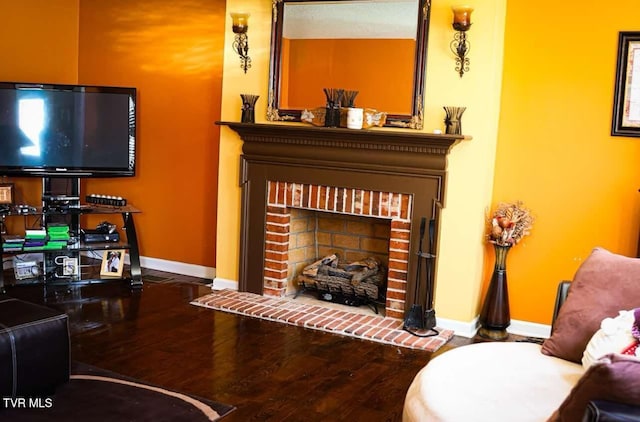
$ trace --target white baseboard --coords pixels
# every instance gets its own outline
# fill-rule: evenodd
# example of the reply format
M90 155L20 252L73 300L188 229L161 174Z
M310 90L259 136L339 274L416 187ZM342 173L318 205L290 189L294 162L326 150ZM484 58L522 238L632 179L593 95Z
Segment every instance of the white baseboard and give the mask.
M525 321L515 320L511 320L511 323L507 330L509 333L519 335L530 337L547 338L550 336L551 326L549 325L542 324Z
M436 317L436 325L441 328L453 330L455 334L464 337L471 338L475 336L479 327L478 319L476 316L471 322L466 322L443 318Z
M238 282L234 280L225 279L216 277L213 281L212 288L214 290L221 290L225 289L238 290Z
M548 325L518 320L511 320L511 323L507 330L508 333L527 337L548 338L550 335L551 327ZM437 326L441 328L454 330L455 334L464 337L471 338L475 336L480 326L478 316L469 322L460 321L437 317Z
M215 277L216 268L198 265L160 259L141 256L140 261L141 267L151 269L168 272L213 280ZM129 263L127 255L126 263Z

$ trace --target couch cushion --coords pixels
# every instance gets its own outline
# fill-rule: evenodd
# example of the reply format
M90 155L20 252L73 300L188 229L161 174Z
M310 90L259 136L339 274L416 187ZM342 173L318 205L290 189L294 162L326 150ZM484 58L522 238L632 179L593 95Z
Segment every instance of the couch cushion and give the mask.
M629 404L640 404L640 360L634 357L617 354L608 354L595 363L586 371L560 406L552 415L548 422L569 422L582 420L588 402L594 400L605 400Z
M595 248L579 268L576 273L565 302L561 307L554 325L551 337L545 341L542 347L542 353L580 363L584 351L590 339L599 328L602 320L607 317L615 317L620 309L631 309L640 305L640 259L627 257L612 253L602 248Z

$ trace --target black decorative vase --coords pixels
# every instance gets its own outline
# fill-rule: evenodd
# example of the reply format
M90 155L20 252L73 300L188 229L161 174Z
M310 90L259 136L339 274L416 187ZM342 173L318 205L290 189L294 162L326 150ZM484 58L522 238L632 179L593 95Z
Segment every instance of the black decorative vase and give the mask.
M480 317L480 321L481 327L478 333L480 336L494 340L503 340L508 337L507 328L510 324L510 313L508 293L506 265L506 261L511 245L506 246L494 244L496 259L494 269L489 287L486 294Z
M255 123L255 104L259 97L258 95L240 94L243 104L242 108L241 121L243 123Z
M242 109L241 122L244 123L255 123L255 111L253 107L247 107Z
M344 98L345 90L337 88L323 88L326 98L326 109L324 127L340 127L340 111L342 102Z
M340 126L340 106L326 106L325 123L325 127L331 127L331 128Z

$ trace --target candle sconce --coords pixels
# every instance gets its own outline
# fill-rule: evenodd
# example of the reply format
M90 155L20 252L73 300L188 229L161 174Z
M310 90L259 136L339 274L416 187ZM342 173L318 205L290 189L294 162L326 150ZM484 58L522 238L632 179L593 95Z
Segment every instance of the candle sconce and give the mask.
M233 46L234 51L239 55L241 63L241 67L246 74L247 69L251 67L251 60L247 53L249 49L247 32L248 30L248 19L250 15L249 13L230 13L232 20L232 30L235 35Z
M456 56L456 67L455 69L459 74L461 78L464 73L469 71L469 59L467 56L470 50L470 44L467 40L466 35L466 31L470 30L471 24L470 19L471 13L474 9L468 6L452 6L453 14L453 29L457 31L454 36L454 38L450 45L451 50Z

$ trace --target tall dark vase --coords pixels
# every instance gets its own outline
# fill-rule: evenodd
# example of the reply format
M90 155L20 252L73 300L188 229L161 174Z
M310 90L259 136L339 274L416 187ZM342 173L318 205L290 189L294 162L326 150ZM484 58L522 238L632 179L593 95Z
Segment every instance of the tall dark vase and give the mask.
M495 340L503 340L508 337L507 328L510 324L510 315L507 280L506 263L507 255L512 246L505 246L494 244L494 248L496 257L494 269L489 287L486 294L480 317L480 321L481 327L478 334L483 337Z

